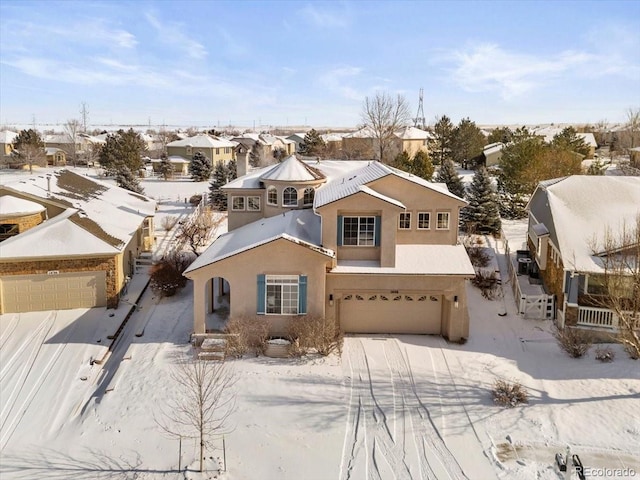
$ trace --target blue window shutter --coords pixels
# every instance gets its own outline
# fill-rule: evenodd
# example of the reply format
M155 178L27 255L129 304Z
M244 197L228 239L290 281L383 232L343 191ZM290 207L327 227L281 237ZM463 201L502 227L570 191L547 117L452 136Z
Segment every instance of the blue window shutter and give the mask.
M339 215L338 217L337 215L337 246L342 246L343 242L343 217Z
M266 286L265 275L260 273L257 277L257 314L265 314L265 308Z
M375 219L374 227L375 231L375 246L380 246L381 228L381 216L376 216Z
M298 310L298 314L307 314L307 275L299 275L299 281L298 287L299 289L298 293L299 301Z

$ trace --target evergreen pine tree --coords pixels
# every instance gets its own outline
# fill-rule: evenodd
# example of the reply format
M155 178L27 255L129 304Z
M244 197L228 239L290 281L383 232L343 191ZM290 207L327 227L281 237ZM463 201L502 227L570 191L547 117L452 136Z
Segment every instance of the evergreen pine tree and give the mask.
M192 179L197 182L204 181L208 180L210 178L213 168L211 160L207 157L201 152L196 152L193 156L188 168L190 174Z
M461 179L458 175L452 160L446 158L442 163L436 176L435 181L437 183L445 183L451 193L461 198L464 198L465 189Z
M227 194L221 190L221 187L225 185L229 180L230 170L223 162L218 162L214 168L212 180L211 179L209 190L209 197L211 205L220 211L226 211L228 207L227 204Z
M434 171L434 167L430 158L428 154L420 149L414 156L412 162L412 166L411 173L424 179L431 181Z
M144 191L140 184L137 176L133 174L127 166L121 165L115 175L115 180L118 186L127 190L144 195Z
M501 228L501 222L497 194L492 184L491 179L485 167L479 167L474 175L468 190L468 198L469 204L463 211L463 221L466 226L467 231L471 232L497 234Z
M174 165L170 162L166 153L162 153L160 160L161 159L158 169L159 172L163 177L165 181L173 175L174 171Z
M232 181L238 177L237 170L237 161L234 159L229 161L227 165L228 175L228 181Z
M300 144L299 149L300 154L308 156L320 155L325 149L326 145L320 135L315 129L312 129L308 132L307 132L302 143Z

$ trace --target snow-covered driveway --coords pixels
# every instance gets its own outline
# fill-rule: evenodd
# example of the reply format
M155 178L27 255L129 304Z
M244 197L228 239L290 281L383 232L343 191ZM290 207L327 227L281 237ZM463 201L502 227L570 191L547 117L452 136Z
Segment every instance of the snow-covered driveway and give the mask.
M496 478L490 463L483 453L483 448L459 401L444 353L440 347L441 338L403 337L349 337L344 340L343 369L350 387L347 424L340 475L341 479L441 479ZM454 428L448 430L444 426L443 394L449 397L446 401ZM413 341L418 338L433 344L429 346L407 344L402 339ZM465 463L459 459L470 459L465 470Z

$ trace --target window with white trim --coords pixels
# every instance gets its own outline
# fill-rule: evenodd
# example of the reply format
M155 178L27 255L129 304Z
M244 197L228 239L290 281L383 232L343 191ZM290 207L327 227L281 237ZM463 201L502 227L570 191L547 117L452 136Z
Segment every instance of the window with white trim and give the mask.
M299 302L299 277L296 275L266 275L266 314L297 315Z
M371 216L372 217L343 217L343 245L348 246L375 246L375 217Z
M314 200L315 190L313 187L307 187L304 191L303 202L304 206L309 206L313 205Z
M430 229L430 213L428 212L419 212L418 215L418 224L417 226L418 230L426 230Z
M246 206L248 211L260 211L261 207L261 201L260 203L261 198L258 196L248 196L246 202Z
M283 206L295 207L298 205L297 190L292 187L286 187L283 192Z
M232 199L232 210L235 211L241 211L245 210L245 197L239 196L233 196Z
M398 224L398 228L402 230L406 230L411 229L411 213L409 212L404 212L399 214Z
M278 203L278 195L277 188L274 186L270 186L267 190L267 204L272 205L277 205Z
M449 229L449 222L450 216L449 212L438 212L437 215L437 222L436 229L439 230L445 230Z

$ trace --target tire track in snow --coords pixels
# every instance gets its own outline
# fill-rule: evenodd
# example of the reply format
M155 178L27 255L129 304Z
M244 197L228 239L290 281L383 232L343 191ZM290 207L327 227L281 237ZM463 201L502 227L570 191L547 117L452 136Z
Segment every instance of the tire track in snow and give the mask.
M361 472L363 462L365 466L364 479L387 479L392 477L401 480L409 480L413 478L405 459L404 442L397 442L389 426L389 420L376 395L371 370L362 341L358 339L349 339L349 345L346 350L351 374L349 410L344 444L340 478L344 480L364 478ZM397 399L394 399L394 411L397 407Z
M4 448L7 444L23 418L54 366L63 351L66 347L78 323L74 322L73 326L69 329L65 338L62 342L58 344L53 353L45 365L30 391L28 392L17 413L0 439L0 448ZM53 320L42 340L34 358L15 398L11 403L11 407L2 426L3 429L5 424L18 401L18 398L24 387L31 372L43 345L57 319L57 312L53 312Z
M413 434L420 461L420 470L422 478L432 478L458 480L468 479L454 456L446 445L427 408L423 403L418 394L413 374L410 365L400 349L397 339L391 339L384 344L386 358L398 384L396 388L401 391L406 403L405 409L413 425ZM439 474L435 474L436 465L432 465L429 460L436 461L441 465L444 470L438 468Z
M20 314L14 314L11 319L8 326L5 330L0 337L0 351L4 347L5 343L6 343L17 326Z

